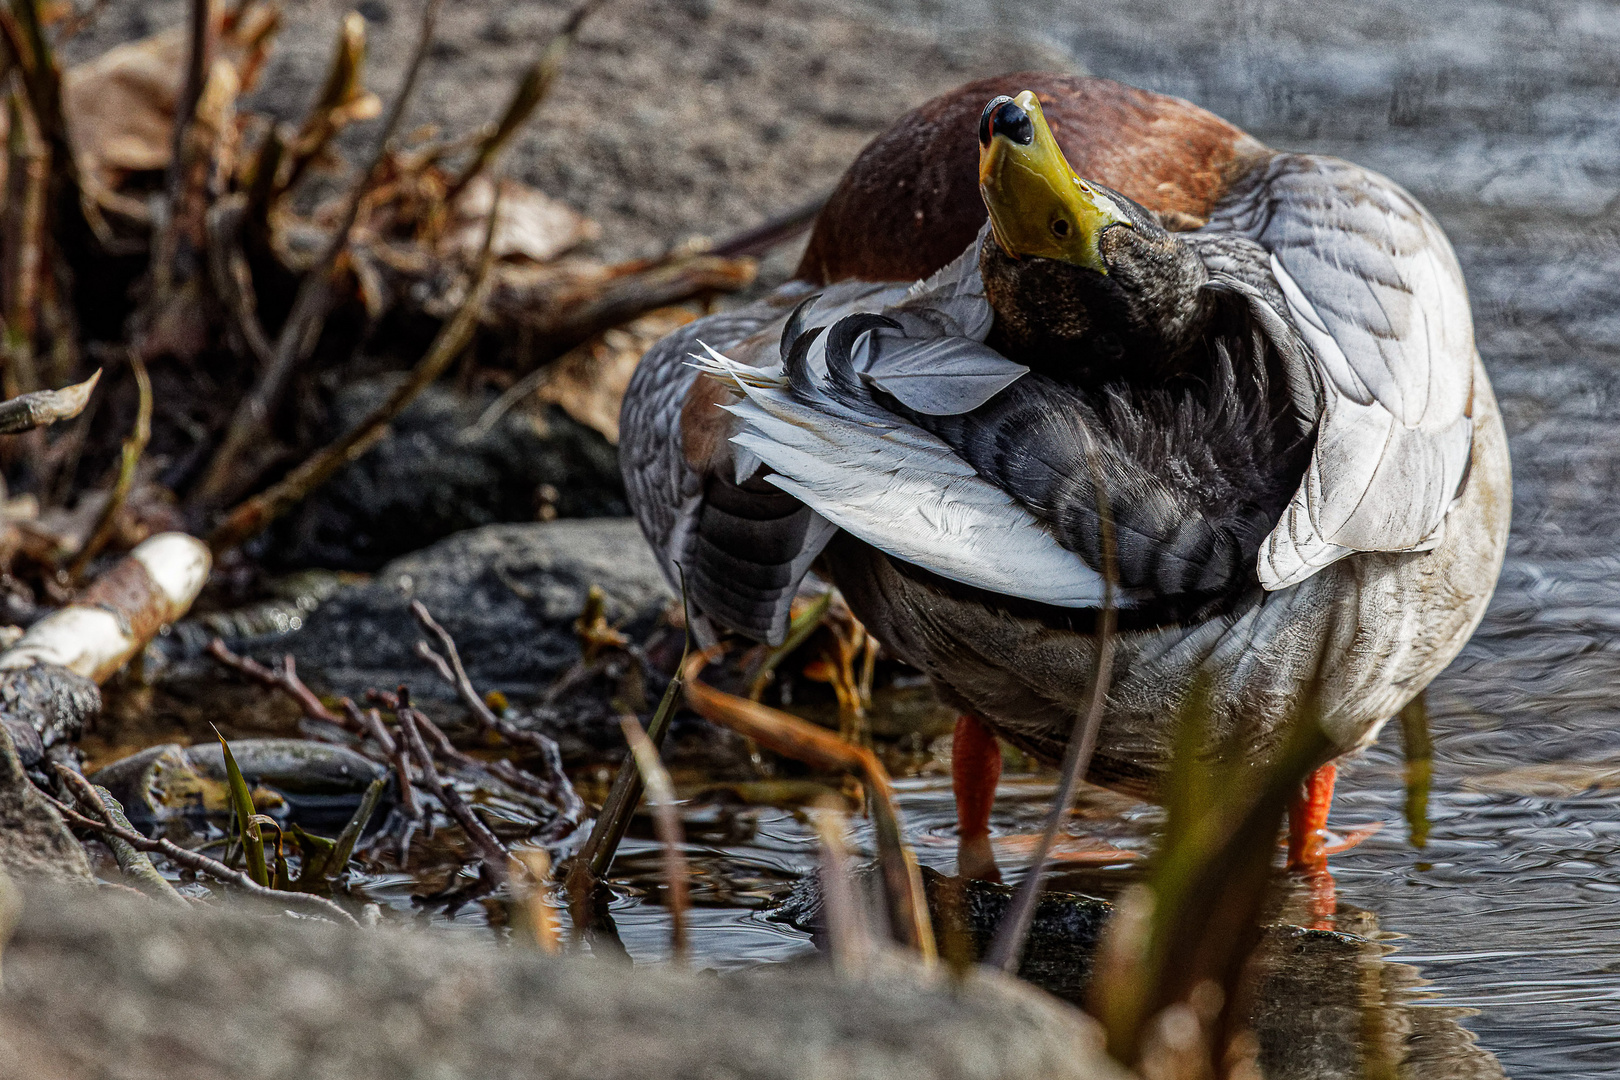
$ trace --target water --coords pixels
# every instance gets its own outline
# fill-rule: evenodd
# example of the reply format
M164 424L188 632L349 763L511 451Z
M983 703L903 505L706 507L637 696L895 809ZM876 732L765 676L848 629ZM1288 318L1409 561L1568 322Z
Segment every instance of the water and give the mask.
M1056 1L866 0L866 6L911 23L989 24L1043 34L1095 73L1194 99L1278 147L1337 154L1386 172L1426 202L1452 237L1472 292L1478 341L1505 416L1515 468L1514 533L1499 589L1479 633L1428 694L1436 757L1430 839L1420 852L1407 841L1399 731L1343 767L1332 824L1341 830L1382 820L1385 829L1332 862L1342 902L1368 912L1434 995L1420 1002L1406 984L1387 991L1382 1006L1406 1008L1405 1020L1463 1023L1516 1080L1579 1080L1620 1075L1620 538L1620 71L1620 10L1608 3L1374 2L1325 13L1319 3L1256 0L1145 0L1077 5ZM700 964L723 969L791 959L813 949L805 935L764 918L764 909L814 864L813 834L793 808L730 806L700 799L687 806L688 852L696 875L690 940ZM668 956L668 917L658 902L658 849L635 836L621 850L613 914L623 946L637 963ZM899 782L909 836L924 865L951 869L953 812L948 780L936 771ZM1145 851L1155 812L1095 794L1070 830L1129 851ZM993 819L1007 867L1019 865L1014 838L1035 831L1051 786L1043 777L1009 776ZM420 883L399 875L371 878L366 891L404 912ZM1133 873L1128 866L1065 873L1062 882L1107 892ZM489 910L474 904L439 922L470 933L487 933ZM1421 1076L1465 1075L1445 1056Z
M1435 1005L1478 1009L1465 1023L1517 1080L1620 1076L1620 771L1620 732L1620 162L1620 14L1611 4L1446 2L1356 5L1324 15L1320 4L1268 2L986 3L876 0L870 5L905 20L1029 27L1066 47L1092 72L1192 98L1279 147L1338 154L1389 173L1429 205L1452 237L1472 292L1478 340L1506 419L1515 468L1515 521L1508 563L1484 626L1428 694L1436 753L1431 838L1422 852L1406 841L1399 731L1343 768L1333 824L1391 823L1356 849L1333 859L1341 900L1375 913L1383 931L1401 935L1397 957L1431 979ZM804 946L753 911L706 909L693 941L717 965L789 955ZM709 851L765 879L788 880L808 865L808 833L785 810L760 813L755 843ZM905 783L901 799L923 862L948 867L949 797L943 780ZM657 956L664 947L661 921L627 898L618 921L632 955ZM995 825L1007 834L1030 831L1041 804L1028 784L1007 785ZM629 848L626 869L643 882L657 872L648 848ZM1549 774L1567 789L1548 791Z

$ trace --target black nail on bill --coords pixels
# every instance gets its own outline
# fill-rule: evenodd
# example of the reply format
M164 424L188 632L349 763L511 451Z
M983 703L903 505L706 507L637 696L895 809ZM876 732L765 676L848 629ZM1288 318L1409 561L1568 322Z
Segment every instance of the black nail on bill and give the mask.
M1033 124L1028 114L1007 96L999 96L988 103L981 116L979 128L979 140L982 146L988 146L993 136L997 134L1003 135L1018 145L1029 146L1033 141Z

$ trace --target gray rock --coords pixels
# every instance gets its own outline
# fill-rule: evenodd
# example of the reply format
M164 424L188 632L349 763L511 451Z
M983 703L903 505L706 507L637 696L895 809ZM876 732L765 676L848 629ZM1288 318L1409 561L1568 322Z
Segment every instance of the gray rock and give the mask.
M267 787L283 800L287 818L309 828L339 828L354 812L366 787L375 779L387 777L388 769L348 748L302 739L252 738L231 740L232 753L250 787ZM226 778L222 751L217 743L202 743L188 748L175 744L158 745L116 761L90 776L91 781L108 789L124 805L130 820L143 829L179 818L199 818L211 812L223 815Z
M426 549L393 561L370 582L340 589L307 616L301 631L256 649L265 659L290 650L304 678L320 689L357 696L369 687L390 689L406 681L418 697L448 701L454 696L412 651L421 634L407 607L411 599L420 600L455 638L469 673L480 691L497 689L509 695L537 695L581 657L573 626L593 584L604 589L606 617L637 641L647 636L673 597L636 524L627 518L491 526L459 533Z
M100 713L102 703L99 689L93 681L68 669L50 664L34 664L27 667L0 672L0 723L11 736L15 751L25 769L36 768L51 747L76 741L82 733L85 725Z
M824 966L770 965L756 972L714 975L667 968L623 967L574 956L556 957L470 938L385 929L363 932L305 920L264 918L267 908L173 912L134 897L44 891L26 892L19 923L5 950L3 1076L95 1075L137 1079L341 1077L356 1080L408 1077L493 1080L524 1077L656 1080L690 1077L1013 1080L1124 1080L1125 1072L1102 1056L1096 1025L1077 1011L1014 981L981 971L958 980L898 959L877 957L861 980L839 978Z
M376 570L397 556L420 549L458 531L499 522L532 522L543 514L568 518L627 514L615 449L597 432L578 423L553 406L538 416L514 408L480 439L467 440L463 434L495 398L493 391L469 397L440 384L424 390L375 448L337 474L273 529L261 552L267 563L284 568L315 566L331 569ZM392 374L350 383L336 393L328 422L333 432L349 430L387 397L404 375Z
M0 727L0 872L19 878L45 878L67 883L89 885L93 883L89 863L83 848L68 829L59 814L33 786L27 777L9 734Z

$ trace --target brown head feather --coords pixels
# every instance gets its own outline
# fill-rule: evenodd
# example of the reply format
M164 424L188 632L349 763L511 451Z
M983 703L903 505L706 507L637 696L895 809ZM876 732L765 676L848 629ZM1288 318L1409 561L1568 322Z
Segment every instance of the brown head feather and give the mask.
M1233 180L1272 152L1233 125L1184 100L1133 88L1105 79L1055 73L1021 72L972 82L916 108L868 145L846 174L821 213L796 276L820 284L846 279L907 280L926 276L963 252L988 216L979 193L977 127L981 112L992 97L1034 91L1066 157L1078 175L1109 186L1164 217L1169 228L1199 225Z

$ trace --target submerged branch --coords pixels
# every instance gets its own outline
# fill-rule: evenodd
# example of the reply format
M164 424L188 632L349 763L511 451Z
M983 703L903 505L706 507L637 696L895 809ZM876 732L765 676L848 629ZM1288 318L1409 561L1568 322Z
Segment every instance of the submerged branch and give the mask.
M329 917L358 928L358 924L350 914L331 900L310 894L277 891L258 884L245 874L198 852L181 847L165 839L151 839L136 831L88 816L54 798L43 792L71 826L121 840L140 852L161 854L175 864L195 872L235 886L251 894L286 907L300 908ZM56 773L78 776L59 764ZM100 806L98 799L85 805L92 807Z

